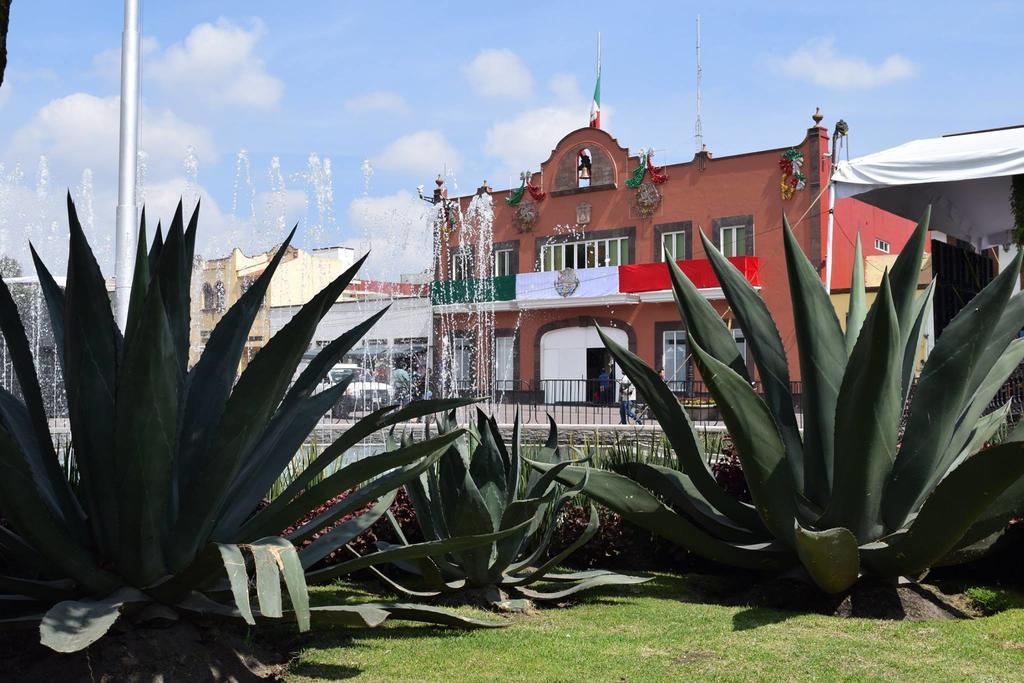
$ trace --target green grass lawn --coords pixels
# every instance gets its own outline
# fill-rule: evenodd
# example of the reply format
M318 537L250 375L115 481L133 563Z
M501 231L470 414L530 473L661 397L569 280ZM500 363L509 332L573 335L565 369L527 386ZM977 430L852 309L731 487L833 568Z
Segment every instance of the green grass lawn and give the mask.
M1024 609L1010 609L985 618L959 621L898 622L819 616L700 603L700 586L710 580L706 577L660 575L651 583L596 592L570 606L510 617L510 628L462 632L393 621L373 630L338 629L314 631L306 648L291 666L288 682L351 679L373 681L684 681L755 680L764 681L849 680L1024 681ZM347 584L337 588L315 588L313 602L376 599ZM465 610L483 617L487 613Z

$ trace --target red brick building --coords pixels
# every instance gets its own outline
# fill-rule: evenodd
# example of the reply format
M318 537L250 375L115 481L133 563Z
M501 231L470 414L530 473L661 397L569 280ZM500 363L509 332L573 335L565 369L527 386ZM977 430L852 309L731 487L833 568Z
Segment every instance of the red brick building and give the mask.
M660 261L667 248L727 321L732 315L707 265L698 230L703 230L758 287L774 317L792 363L791 379L800 379L780 225L785 212L809 260L824 267L826 245L829 132L816 122L795 145L722 157L703 151L690 161L640 172L644 150L634 155L605 130L584 127L567 134L521 188L497 191L484 187L476 193L490 192L493 209L493 233L473 226L472 195L456 198L463 220L452 214L444 229L438 231L434 300L435 372L441 383L484 391L495 386L539 389L539 381L594 379L608 361L592 323L616 329L612 334L671 380L693 379L685 332L667 285L667 267ZM860 230L865 255L900 251L913 224L850 198L837 203L832 288L848 288L855 232ZM783 198L783 182L790 182L789 198ZM796 159L796 169L779 162Z

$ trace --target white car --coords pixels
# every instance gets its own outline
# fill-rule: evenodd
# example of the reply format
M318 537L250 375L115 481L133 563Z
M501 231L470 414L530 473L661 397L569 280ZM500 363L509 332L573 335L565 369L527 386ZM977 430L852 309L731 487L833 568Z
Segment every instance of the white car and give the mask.
M394 402L394 390L388 383L376 381L370 371L357 365L343 363L333 366L323 383L323 389L329 388L351 377L352 379L341 398L331 411L332 417L339 418L348 418L355 410L369 412Z

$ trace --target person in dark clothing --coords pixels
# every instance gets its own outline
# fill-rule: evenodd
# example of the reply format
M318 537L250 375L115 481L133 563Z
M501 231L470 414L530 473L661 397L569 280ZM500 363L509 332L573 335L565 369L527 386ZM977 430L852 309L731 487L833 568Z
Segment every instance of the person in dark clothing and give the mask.
M637 417L633 407L634 403L633 397L634 393L634 388L628 377L624 377L619 381L620 415L620 424L627 425L627 417L631 419L637 424L642 425L643 421Z
M603 368L598 376L599 394L599 402L603 405L608 405L610 402L610 377L607 368Z

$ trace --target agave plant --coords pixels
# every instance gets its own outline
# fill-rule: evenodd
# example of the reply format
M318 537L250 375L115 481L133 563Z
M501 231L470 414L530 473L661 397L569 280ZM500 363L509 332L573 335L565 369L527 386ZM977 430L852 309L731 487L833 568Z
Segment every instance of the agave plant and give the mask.
M588 476L585 470L578 485L565 490L554 479L571 461L564 462L539 478L522 469L519 417L514 422L511 449L505 444L496 422L478 409L476 426L464 437L450 443L442 457L404 485L425 541L441 544L461 538L477 538L496 533L509 534L491 544L399 564L402 569L420 576L428 590L412 590L377 572L386 583L405 595L423 598L452 594L503 608L521 608L531 601L557 601L597 586L639 584L649 579L599 570L563 574L553 570L597 533L600 524L596 508L591 504L588 526L577 540L553 556L547 556L560 508L584 488ZM438 418L438 430L443 437L457 433L454 411ZM548 439L540 457L553 457L558 448L557 428L551 420ZM561 583L564 587L554 591L543 591L530 587L538 582ZM410 547L398 522L389 514L393 527L402 543ZM386 551L401 547L380 543ZM413 442L406 436L405 449Z
M1024 426L1013 430L998 446L986 446L1006 422L1009 405L987 411L1001 385L1024 358L1024 340L1014 340L1024 324L1024 295L1010 296L1020 272L1021 256L979 293L943 331L925 363L911 395L917 349L930 309L934 284L918 296L918 281L929 220L927 212L891 269L883 275L876 300L867 308L859 238L857 244L849 320L844 334L818 275L784 220L784 245L803 387L803 430L795 417L786 355L777 329L761 297L702 234L705 249L737 321L742 327L764 388L759 396L727 326L670 259L674 295L700 372L716 400L739 455L754 505L736 500L715 483L689 418L671 391L643 361L605 337L603 341L650 406L675 451L678 468L636 463L603 473L568 467L556 476L566 484L583 486L586 493L636 524L710 559L739 567L777 571L801 567L826 592L842 592L862 576L920 579L932 566L963 561L986 552L1024 502ZM555 472L554 466L537 463L539 469Z
M319 321L354 276L362 260L324 288L254 357L235 383L235 375L247 336L291 235L249 290L230 308L213 331L197 364L188 368L189 288L199 207L185 228L180 204L165 238L159 225L148 253L143 213L125 334L115 324L103 279L69 197L70 245L66 289L62 291L34 251L33 256L55 337L69 409L74 469L57 457L25 331L7 286L0 286L0 324L23 398L0 389L0 586L2 615L18 623L41 621L42 642L59 651L79 650L103 635L124 605L156 602L191 612L239 615L252 624L256 617L288 617L306 629L311 619L373 626L389 616L474 625L434 609L405 605L309 607L303 570L362 530L358 522L334 526L338 519L389 493L427 469L462 435L458 431L393 452L360 460L325 476L321 475L364 437L393 424L462 405L465 401L437 401L383 408L361 419L323 451L277 498L257 511L260 502L315 425L346 389L344 384L313 394L326 372L383 314L379 312L324 347L295 379L296 369ZM333 569L338 576L371 563L438 551L430 544L357 559ZM355 491L282 539L278 533L351 488ZM249 592L254 577L259 611L251 610ZM293 609L282 610L282 578ZM322 535L298 553L294 546L316 534Z

